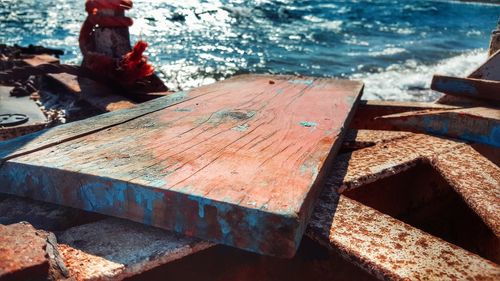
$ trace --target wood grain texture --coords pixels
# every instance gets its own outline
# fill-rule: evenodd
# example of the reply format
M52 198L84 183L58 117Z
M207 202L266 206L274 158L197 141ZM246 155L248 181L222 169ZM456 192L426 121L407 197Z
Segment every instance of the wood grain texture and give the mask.
M196 97L84 136L12 159L4 163L0 170L1 191L125 218L217 242L265 254L280 256L293 256L300 241L326 171L340 144L340 138L359 98L363 85L359 82L324 79L245 75L199 89Z

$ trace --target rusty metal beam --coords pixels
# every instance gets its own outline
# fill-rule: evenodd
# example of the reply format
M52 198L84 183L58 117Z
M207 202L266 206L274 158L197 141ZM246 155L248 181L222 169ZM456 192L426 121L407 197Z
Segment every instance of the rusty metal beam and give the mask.
M5 226L0 224L0 281L28 280L68 280L69 274L61 261L54 234L33 228L30 224L24 222Z
M365 148L376 144L388 142L395 140L404 138L408 137L413 134L409 132L394 131L380 130L364 130L362 129L358 130L354 129L350 129L344 137L342 147L344 149L356 149Z
M498 237L500 237L500 219L498 215L498 210L500 210L500 168L471 147L467 145L442 154L438 154L430 160L431 164L463 199L467 204L484 222L494 233ZM499 256L496 260L500 260Z
M460 139L462 140L476 142L494 146L500 147L500 110L495 108L477 107L458 109L450 110L413 112L383 116L376 118L372 124L376 126L377 129L396 130L425 133Z
M494 54L482 65L470 74L468 77L469 78L488 80L500 81L500 50ZM500 95L500 93L497 92L497 95Z
M336 157L334 165L336 169L329 175L329 184L335 187L340 193L366 185L392 176L403 172L415 167L421 163L430 163L443 177L457 193L463 198L465 203L474 211L496 235L500 236L499 226L500 222L495 214L495 210L498 209L498 199L500 195L500 170L497 166L471 147L463 142L418 134L412 134L411 136L380 143L373 146L347 153L340 154Z
M498 81L469 78L462 78L438 75L434 75L431 85L431 89L437 91L450 95L461 97L465 97L490 100L496 102L500 101L500 82Z
M494 263L477 256L393 218L346 197L340 195L333 189L325 188L306 232L308 236L334 251L339 253L345 258L367 271L381 280L464 280L498 280L500 276L500 267Z
M423 163L430 163L435 170L439 172L454 190L496 236L496 243L492 245L498 245L498 230L499 220L495 213L500 195L500 169L481 155L468 145L460 142L423 135L413 134L408 137L399 138L388 142L381 142L370 147L339 155L336 159L335 166L340 168L333 172L319 199L306 233L310 237L334 251L339 253L352 262L382 280L461 279L497 280L500 276L500 267L496 264L375 210L340 194L349 191L357 191L369 184L406 172ZM497 250L491 249L490 258L498 261ZM403 190L407 186L400 186Z
M386 143L380 143L374 146L355 151L351 153L345 153L338 155L335 159L334 167L337 167L332 172L330 176L331 184L338 186L340 192L362 186L391 176L407 170L415 166L428 157L435 154L442 153L452 150L464 145L462 142L453 141L425 135L413 134L411 136L402 138Z
M415 102L384 101L373 100L362 100L359 105L359 107L350 126L351 128L360 129L378 129L378 125L374 118L386 115L408 112L423 111L434 111L456 109L460 107L449 105L437 104L433 103Z

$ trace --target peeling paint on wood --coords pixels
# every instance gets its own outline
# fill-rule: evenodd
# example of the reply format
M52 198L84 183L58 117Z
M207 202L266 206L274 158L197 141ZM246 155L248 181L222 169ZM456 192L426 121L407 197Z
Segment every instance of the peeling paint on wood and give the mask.
M199 89L197 96L181 103L183 108L193 108L191 112L164 110L168 105L159 106L152 102L146 107L137 107L127 111L118 111L114 118L108 114L109 125L90 129L84 134L74 132L75 128L91 124L83 123L65 127L74 137L60 139L60 144L50 141L4 163L0 170L1 191L129 219L217 242L261 253L279 256L293 256L300 241L324 175L340 144L339 137L351 116L362 89L362 83L327 79L312 79L313 83L289 83L291 77L246 75ZM299 125L303 120L314 120L318 123L314 130ZM245 124L249 127L243 133L232 128ZM6 155L20 155L15 150ZM276 89L283 89L283 94L277 94ZM268 84L271 77L276 84Z

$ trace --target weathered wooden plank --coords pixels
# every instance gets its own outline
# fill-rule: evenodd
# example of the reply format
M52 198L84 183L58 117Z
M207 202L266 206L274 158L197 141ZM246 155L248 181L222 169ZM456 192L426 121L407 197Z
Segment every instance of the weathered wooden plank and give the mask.
M7 141L0 142L0 163L1 163L11 158L45 148L84 136L98 131L103 130L139 117L155 111L163 109L186 100L194 99L199 96L208 94L204 87L202 87L191 91L178 92L150 102L146 102L131 109L112 112L68 124L66 124Z
M210 93L128 121L65 143L12 159L4 163L0 171L1 191L121 217L248 250L279 256L293 256L299 243L324 174L340 144L339 139L362 90L362 83L338 80L246 75L205 87L204 91Z
M438 75L434 75L431 85L431 89L450 95L461 97L467 97L471 98L492 100L497 102L500 101L500 82L498 81L467 78L462 78Z
M115 94L112 89L91 79L77 76L65 73L58 74L48 74L47 76L61 85L71 92L95 107L106 112L114 111L118 110L131 108L135 106L135 103L122 96Z
M426 111L397 114L382 116L376 119L377 128L389 130L400 130L425 133L461 139L490 145L500 147L500 109L481 107L449 110L435 111L430 112Z

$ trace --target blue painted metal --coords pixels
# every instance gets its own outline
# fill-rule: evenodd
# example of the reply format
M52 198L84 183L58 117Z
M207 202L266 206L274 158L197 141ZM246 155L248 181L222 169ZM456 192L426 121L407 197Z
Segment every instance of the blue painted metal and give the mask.
M498 81L467 78L461 78L437 75L434 75L431 85L431 89L450 95L470 98L491 100L496 102L500 101L500 82Z
M477 108L458 109L424 112L420 112L397 114L389 115L376 118L377 123L380 128L402 130L406 131L426 133L448 137L500 147L500 109L492 108L475 107Z

